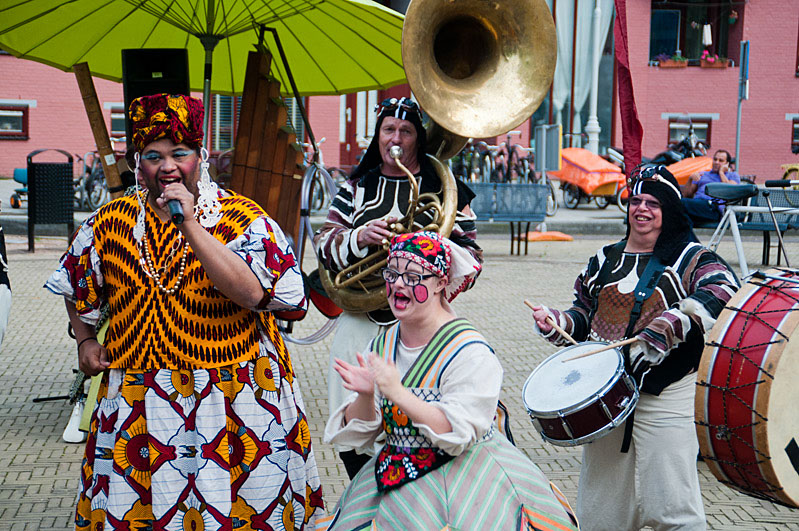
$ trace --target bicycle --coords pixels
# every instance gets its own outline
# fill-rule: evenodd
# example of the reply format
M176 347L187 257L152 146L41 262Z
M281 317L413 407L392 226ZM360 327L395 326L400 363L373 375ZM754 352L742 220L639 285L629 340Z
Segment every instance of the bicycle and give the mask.
M347 177L346 172L336 167L325 167L321 150L315 151L310 143L299 143L303 148L303 163L307 174L309 169L312 169L312 179L310 193L309 211L314 213L327 212L338 189ZM324 183L324 177L322 172L327 173L328 177L332 178L335 186L331 192ZM324 136L317 142L317 148L327 140Z
M489 182L485 175L490 175L491 161L486 159L490 156L490 150L487 144L482 141L474 142L474 139L469 139L465 147L456 155L448 160L447 163L456 178L468 183Z
M79 175L73 179L75 194L75 208L79 210L84 210L92 212L110 200L110 194L107 187L104 174L98 153L96 152L86 152L82 157L76 154L76 162L82 166Z
M506 140L497 144L494 156L494 166L496 177L496 182L502 183L507 182L513 182L519 179L519 166L521 157L517 149L517 145L512 143L511 136L521 136L521 131L508 131L506 134Z
M75 192L75 208L93 212L109 201L111 197L105 177L99 153L95 150L87 152L82 156L76 154L76 163L80 164L79 174L73 181ZM123 158L125 154L124 150L116 150L115 143L125 143L125 138L110 138L112 149L116 160Z

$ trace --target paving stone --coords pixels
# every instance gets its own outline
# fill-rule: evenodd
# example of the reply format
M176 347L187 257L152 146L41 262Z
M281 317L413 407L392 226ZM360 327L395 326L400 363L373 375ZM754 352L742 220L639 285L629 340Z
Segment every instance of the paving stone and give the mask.
M27 244L23 238L8 238L9 264L14 298L9 326L0 353L0 498L0 529L71 529L83 446L66 444L60 439L72 409L65 401L31 403L33 396L65 395L73 381L76 358L74 341L67 336L67 317L62 301L41 288L63 251L65 239L39 238L34 255L26 252ZM610 237L576 237L574 242L531 243L528 256L509 256L506 235L490 235L479 239L485 250L485 268L474 289L460 296L453 306L456 312L476 323L496 352L505 370L502 398L510 410L512 428L517 444L575 504L581 459L581 449L557 447L544 442L534 429L521 398L522 387L533 368L556 349L534 334L529 309L523 305L524 298L560 309L571 303L571 289L574 279L595 249L612 241ZM320 441L328 413L326 398L329 337L319 343L307 346L289 345L305 403L326 504L332 509L349 481L334 449ZM799 530L799 511L746 496L717 482L704 464L698 464L708 530ZM296 336L309 335L322 325L325 319L314 311L296 327ZM759 255L760 241L746 241L747 257ZM721 254L727 259L735 256L731 246L722 245ZM310 253L305 258L307 265L314 261Z

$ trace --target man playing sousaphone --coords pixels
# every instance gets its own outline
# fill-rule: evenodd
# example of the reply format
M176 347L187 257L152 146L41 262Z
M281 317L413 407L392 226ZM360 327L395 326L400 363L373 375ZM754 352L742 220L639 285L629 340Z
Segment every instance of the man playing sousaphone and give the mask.
M736 277L723 260L697 242L684 208L676 179L662 165L634 171L629 203L627 236L619 242L600 249L575 281L575 301L567 311L551 310L543 306L533 306L537 332L559 346L567 342L547 321L548 317L578 341L591 340L613 342L629 336L639 339L624 350L626 367L640 385L641 396L632 419L621 428L584 446L576 512L584 530L639 529L645 525L660 529L705 529L706 524L695 462L698 448L694 425L695 375L703 348L704 337L739 285Z
M392 147L398 146L403 150L399 160L417 179L420 194L431 193L442 196L443 184L426 156L426 134L418 104L407 98L391 98L382 102L377 108L378 115L374 137L361 162L340 189L333 201L325 223L313 238L321 266L335 274L372 253L392 237L391 224L403 217L407 211L412 193L409 179L390 153ZM364 313L344 312L338 319L337 331L331 346L328 385L329 408L331 414L339 408L347 394L334 370L334 358L339 358L350 364L356 365L355 352L379 333L381 327L396 321L386 301L382 308ZM456 244L466 249L481 262L482 251L475 242L476 224L468 204L475 195L465 184L457 182L457 213L450 239ZM358 454L350 448L340 447L341 457L351 479L370 456Z

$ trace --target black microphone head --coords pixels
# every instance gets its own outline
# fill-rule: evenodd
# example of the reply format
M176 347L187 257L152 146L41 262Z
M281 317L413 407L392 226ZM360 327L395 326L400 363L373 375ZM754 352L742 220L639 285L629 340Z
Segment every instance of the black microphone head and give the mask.
M171 219L174 224L181 224L184 220L184 216L181 204L178 200L174 199L167 201L167 204Z

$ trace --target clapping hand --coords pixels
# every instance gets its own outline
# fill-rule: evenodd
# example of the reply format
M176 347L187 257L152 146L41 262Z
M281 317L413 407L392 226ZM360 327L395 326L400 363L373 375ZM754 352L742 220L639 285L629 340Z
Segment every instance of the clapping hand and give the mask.
M369 366L375 383L383 395L395 402L399 392L404 390L397 367L391 360L385 360L372 353L369 357Z
M334 368L341 377L343 381L343 385L345 389L356 392L360 394L373 394L375 382L373 378L372 374L363 357L360 353L355 353L359 366L353 365L335 357L335 364Z

